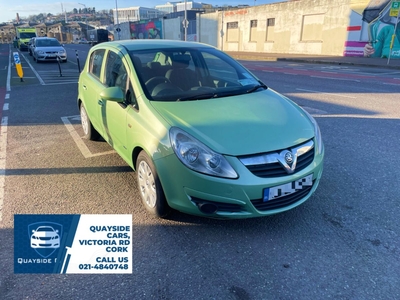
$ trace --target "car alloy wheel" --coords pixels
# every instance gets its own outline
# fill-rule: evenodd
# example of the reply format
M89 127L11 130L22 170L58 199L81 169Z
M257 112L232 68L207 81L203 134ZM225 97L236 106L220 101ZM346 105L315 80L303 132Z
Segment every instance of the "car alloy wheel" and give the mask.
M87 135L89 131L89 126L88 122L89 122L87 114L85 109L82 104L80 112L81 122L82 127L85 135Z
M167 203L156 171L154 165L152 161L148 156L145 151L141 151L138 156L136 168L137 180L139 190L142 201L146 209L153 215L159 217L164 217L168 215L170 209Z
M145 161L141 161L139 165L138 171L139 187L141 194L146 205L151 208L154 208L156 204L157 192L156 193L155 180L152 171L150 167Z
M83 104L80 105L80 110L81 124L84 134L84 138L91 140L96 140L99 138L99 134L93 126L88 116L85 108Z

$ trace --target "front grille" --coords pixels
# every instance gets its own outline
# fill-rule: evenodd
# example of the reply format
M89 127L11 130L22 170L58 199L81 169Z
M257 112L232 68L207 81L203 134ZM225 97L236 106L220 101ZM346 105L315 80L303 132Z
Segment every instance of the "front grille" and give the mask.
M255 175L262 178L277 177L287 176L288 174L279 162L271 163L259 165L250 165L246 166L249 170L251 172ZM313 149L302 155L298 157L297 162L296 168L294 173L298 172L304 169L313 161L314 157L314 147Z
M51 237L41 237L38 239L46 241L48 240L51 240Z
M264 202L262 198L261 199L251 200L251 202L257 210L262 211L272 210L277 209L283 208L291 205L302 199L308 195L312 188L312 186L308 186L292 194L272 200L271 200ZM313 184L314 186L315 181L314 179Z
M251 173L258 177L265 178L269 178L287 176L289 173L285 168L282 164L283 158L280 153L289 152L288 150L280 150L275 152L253 155L238 157L240 161L244 164ZM314 145L313 141L311 140L303 144L292 149L293 154L296 154L297 151L301 151L297 157L297 161L295 169L290 172L290 174L294 174L304 169L311 164L314 159L315 152Z
M211 201L205 200L199 198L191 197L192 202L197 206L200 204L212 204L216 206L217 208L217 212L239 212L243 211L242 206L237 204L224 203Z

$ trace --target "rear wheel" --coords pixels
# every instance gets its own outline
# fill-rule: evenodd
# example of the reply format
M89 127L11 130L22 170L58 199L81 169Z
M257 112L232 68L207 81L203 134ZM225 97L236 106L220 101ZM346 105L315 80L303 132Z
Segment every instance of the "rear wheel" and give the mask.
M80 107L80 111L81 123L84 134L84 138L90 140L96 140L98 139L100 135L99 134L93 126L88 116L85 108L83 104L81 104Z
M138 156L136 166L136 171L138 186L141 198L146 210L156 217L163 217L167 216L170 211L170 207L168 205L156 170L152 161L148 156L145 151L141 151Z

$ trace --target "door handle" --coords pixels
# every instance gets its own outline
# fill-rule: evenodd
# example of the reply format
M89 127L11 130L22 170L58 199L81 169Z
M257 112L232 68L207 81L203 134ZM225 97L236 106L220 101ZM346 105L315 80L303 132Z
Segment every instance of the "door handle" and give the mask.
M87 90L87 89L86 85L82 85L83 89L86 90Z
M103 104L104 104L102 100L98 100L98 104L101 106L103 106Z

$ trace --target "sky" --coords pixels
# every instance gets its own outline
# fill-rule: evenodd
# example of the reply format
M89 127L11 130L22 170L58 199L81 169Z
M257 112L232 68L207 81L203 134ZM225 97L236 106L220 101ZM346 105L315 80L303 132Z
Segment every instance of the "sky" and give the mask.
M47 13L58 14L62 12L62 7L67 11L72 11L73 8L84 8L84 6L78 3L84 4L87 7L95 7L97 11L107 9L107 10L116 8L116 4L120 8L124 8L138 6L153 8L157 5L167 4L168 0L164 1L156 0L81 0L81 2L59 2L52 0L0 0L0 23L5 22L16 18L16 13L19 13L19 17L27 17L31 15L36 15L42 13ZM267 4L279 2L283 2L286 0L213 0L207 1L195 1L219 6L244 4L249 6Z

